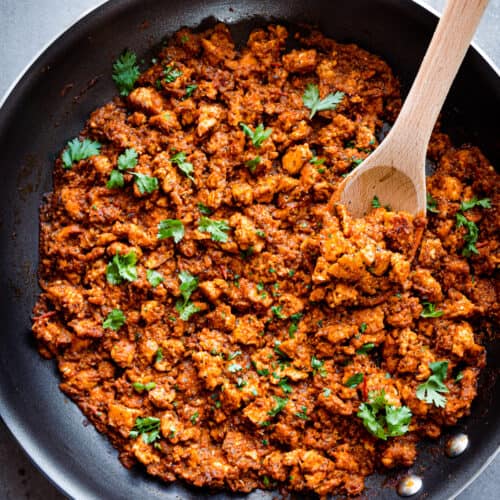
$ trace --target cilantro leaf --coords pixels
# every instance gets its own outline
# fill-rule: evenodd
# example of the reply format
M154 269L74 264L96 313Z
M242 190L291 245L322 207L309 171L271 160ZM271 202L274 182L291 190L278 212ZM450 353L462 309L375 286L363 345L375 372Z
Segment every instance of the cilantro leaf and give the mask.
M185 97L187 98L192 96L193 92L195 91L198 86L197 84L191 84L186 86Z
M208 207L202 203L198 203L197 206L198 209L202 214L207 216L212 214L212 210Z
M112 78L116 85L121 96L128 96L140 74L139 68L136 64L137 59L136 54L129 50L125 50L115 62L113 65L113 71Z
M270 310L271 310L272 314L278 319L287 319L285 318L287 317L282 314L282 310L283 306L281 305L274 305L276 306L272 306Z
M124 313L119 309L115 308L108 314L102 325L104 329L108 328L117 331L125 324L126 320Z
M119 285L125 280L132 282L137 279L137 270L135 265L137 260L136 254L133 251L123 256L117 253L108 264L106 270L106 276L108 283L115 285Z
M183 321L187 321L191 315L199 311L201 309L189 300L191 295L198 285L198 278L192 275L187 271L182 271L179 273L180 285L180 290L183 300L181 298L176 304L176 308L179 313L180 317Z
M278 384L281 388L286 394L292 393L293 389L288 382L287 376L283 378L282 377L278 383Z
M170 83L172 83L183 74L180 70L171 65L164 68L164 78L165 82Z
M311 358L311 366L313 369L313 375L314 375L319 372L320 376L324 377L327 375L327 371L324 367L324 362L325 361L317 359L314 355Z
M373 208L381 208L382 206L380 202L378 197L376 196L374 196L372 200L371 204Z
M181 294L185 302L189 300L191 295L198 285L198 278L192 275L187 271L181 271L179 274L179 278L181 283L180 288Z
M441 310L436 310L436 305L432 303L428 302L424 302L421 304L425 307L424 308L420 315L423 318L436 318L440 317L445 313Z
M195 425L199 417L199 412L197 411L195 411L190 418L191 423L194 425Z
M268 415L274 417L284 409L289 401L288 398L282 398L278 396L273 396L274 400L275 400L276 404L269 412L268 410Z
M154 177L151 177L147 175L136 172L129 172L136 177L135 182L141 194L147 193L151 193L158 189L158 179Z
M308 420L309 418L307 414L307 407L305 406L301 406L301 411L295 413L295 416L304 420Z
M462 256L468 257L473 254L480 254L475 245L477 241L479 236L479 230L477 226L473 221L469 221L463 214L457 212L456 217L456 227L459 228L464 227L467 231L464 236L464 240L465 244L462 250Z
M109 180L107 181L106 186L108 189L112 189L123 188L124 186L124 178L122 173L118 170L115 169L111 172Z
M389 437L399 436L405 434L408 430L412 415L411 410L405 406L398 407L388 404L384 390L377 393L370 391L368 402L360 404L357 414L358 418L362 420L365 427L371 434L380 439L385 440Z
M328 94L324 99L320 99L319 90L317 85L310 83L308 83L302 98L304 105L311 110L310 119L312 119L316 113L316 112L326 110L334 110L344 97L344 92L337 92Z
M489 198L479 199L475 196L470 200L462 202L460 206L460 210L463 211L469 210L476 207L487 208L491 208L491 201Z
M194 171L194 167L193 167L192 163L186 161L186 153L182 152L175 153L170 159L171 163L175 164L190 180L194 182L194 178L192 175Z
M172 237L175 243L179 243L183 239L185 232L183 223L179 220L175 219L166 219L159 222L158 230L157 239L164 239Z
M429 404L433 404L439 408L445 408L447 400L443 393L449 393L447 386L443 383L447 375L448 361L442 361L440 362L429 363L429 367L433 374L427 379L428 380L417 387L416 394L417 398Z
M439 213L439 211L437 207L437 200L434 199L430 193L427 193L426 198L427 196L427 211L433 213Z
M156 387L156 383L155 382L151 382L144 384L139 382L136 382L132 383L133 388L138 392L141 393L144 391L149 391L155 388Z
M159 284L163 282L164 280L163 276L158 272L154 270L148 269L147 268L146 274L148 282L150 283L153 288L156 288Z
M364 374L362 373L357 373L353 375L343 384L347 387L352 388L358 387L357 386L363 381L364 377Z
M138 162L138 154L134 148L127 148L123 153L119 155L117 162L117 166L120 171L124 171L135 168Z
M369 352L375 348L375 344L373 343L364 343L360 348L356 350L356 353L362 355L368 354L368 352Z
M319 166L323 164L326 160L326 158L320 158L316 156L313 156L309 161L312 165Z
M203 216L199 219L198 226L198 230L201 232L207 232L210 234L213 241L226 243L228 239L227 231L229 231L230 227L226 221L219 221L208 218Z
M247 125L240 121L240 126L245 134L251 139L253 145L258 149L266 139L270 136L272 132L271 128L264 129L264 125L262 123L257 126L254 131Z
M245 166L249 168L250 172L255 172L255 171L257 167L260 163L261 162L261 158L260 156L256 156L256 157L252 159L245 162Z
M160 425L160 419L156 417L136 417L135 425L129 434L129 438L137 438L140 434L145 444L151 444L155 442L159 437Z
M101 144L96 141L92 141L86 138L81 141L76 137L68 142L62 155L63 167L65 169L71 169L74 163L78 162L96 155L100 153Z
M193 303L189 301L185 303L180 300L176 304L176 308L179 313L179 317L184 321L188 321L191 316L196 313L200 311L200 308Z

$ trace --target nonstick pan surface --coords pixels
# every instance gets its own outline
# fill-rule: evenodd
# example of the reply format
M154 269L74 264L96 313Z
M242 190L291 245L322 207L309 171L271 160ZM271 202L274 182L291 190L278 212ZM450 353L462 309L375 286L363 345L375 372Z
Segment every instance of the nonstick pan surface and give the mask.
M436 18L416 3L402 0L254 0L240 1L218 0L118 0L109 2L88 15L53 43L28 70L0 109L0 308L3 321L0 337L0 415L33 460L68 496L80 499L176 499L208 497L209 492L188 488L181 484L166 485L146 476L139 467L130 471L122 467L113 448L92 426L87 426L79 409L60 392L55 364L41 359L36 350L30 331L30 315L38 293L36 274L38 262L38 209L44 193L50 191L53 161L68 139L77 134L91 111L111 99L116 92L110 76L112 62L125 47L131 48L147 61L161 40L180 27L212 23L217 19L232 25L235 40L244 40L252 28L271 20L315 24L326 34L340 41L353 42L383 57L401 79L403 90L408 89L435 26ZM424 490L417 498L445 499L455 496L495 453L500 445L500 394L496 366L500 366L500 347L490 344L487 368L471 415L459 427L470 436L471 446L465 454L453 461L443 456L443 442L422 445L418 463L411 469L424 477ZM479 145L494 165L500 162L498 115L500 100L500 76L475 50L471 48L447 103L443 119L444 128L457 143L468 142ZM396 471L390 475L370 478L365 496L371 499L398 498L393 487L401 471ZM272 498L270 493L257 491L250 495L217 494L214 498Z

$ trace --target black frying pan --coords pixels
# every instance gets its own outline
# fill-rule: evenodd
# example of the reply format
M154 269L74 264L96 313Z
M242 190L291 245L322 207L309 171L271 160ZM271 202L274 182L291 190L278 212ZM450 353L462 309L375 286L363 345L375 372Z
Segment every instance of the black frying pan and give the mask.
M233 24L235 40L244 40L251 29L272 19L316 24L326 34L340 41L352 41L385 58L400 78L405 90L409 87L435 26L436 18L417 3L400 0L182 0L115 0L92 12L52 44L24 75L0 110L0 310L3 321L0 348L0 414L17 439L38 466L69 496L84 499L110 499L199 498L207 496L207 492L187 488L179 483L168 486L146 476L139 467L129 472L119 463L116 451L92 426L85 426L82 414L58 389L58 378L54 364L38 357L30 331L30 314L38 293L36 274L38 255L38 209L44 193L50 191L53 160L68 139L77 134L91 111L110 99L116 93L110 77L112 60L127 46L148 60L155 45L179 27L213 23L214 18ZM445 499L456 495L500 448L500 393L496 366L500 366L500 347L489 345L488 363L472 413L459 427L470 436L471 446L465 454L453 460L444 457L442 442L425 444L413 469L424 476L424 490L417 498ZM470 142L480 146L494 164L500 164L498 116L500 100L500 77L475 49L471 49L448 99L443 118L444 128L458 143ZM400 470L388 476L372 477L368 482L367 497L371 499L398 498L393 487ZM270 493L254 492L249 498L272 498ZM216 498L229 497L221 493Z

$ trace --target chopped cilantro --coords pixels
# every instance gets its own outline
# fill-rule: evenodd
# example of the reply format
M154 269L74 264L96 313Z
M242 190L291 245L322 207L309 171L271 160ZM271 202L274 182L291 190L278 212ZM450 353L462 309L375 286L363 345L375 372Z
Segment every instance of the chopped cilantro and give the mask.
M309 418L307 415L307 407L305 406L301 406L301 410L300 412L296 412L295 415L296 416L301 419L306 420L310 419Z
M433 198L431 194L429 193L427 193L427 211L433 213L439 213L439 211L437 207L437 200Z
M106 187L109 189L116 189L123 188L124 186L124 176L119 170L113 169L111 173L108 182L107 180Z
M150 283L153 288L156 288L159 284L163 282L164 280L163 276L158 272L154 270L148 269L147 268L146 274L148 282Z
M432 303L428 302L423 302L422 304L424 307L420 315L423 318L436 318L440 317L445 313L441 310L436 310L436 305Z
M112 78L116 85L119 92L120 96L128 96L140 74L140 70L136 63L137 59L135 53L129 50L122 53L113 65L113 71Z
M179 243L183 239L185 232L183 223L179 220L175 219L166 219L159 222L158 228L157 239L164 239L172 237L175 243Z
M144 391L149 391L155 388L156 387L156 383L154 382L150 382L145 384L138 382L134 382L132 385L135 390L140 393Z
M364 333L366 331L367 327L367 323L365 322L361 323L361 324L359 328L359 332L361 333Z
M409 408L405 406L397 407L389 404L386 398L384 390L377 393L373 391L369 393L369 398L367 403L362 403L359 407L357 415L362 421L366 429L377 438L385 440L389 437L400 436L404 434L408 431L411 420L412 414Z
M366 354L375 348L375 344L373 343L365 343L358 349L356 351L357 354L364 355Z
M236 363L233 363L228 366L228 371L232 373L235 373L242 370L242 366L240 364Z
M186 98L191 97L193 93L196 89L199 86L196 84L191 84L186 86L185 94Z
M447 400L443 393L448 393L449 391L447 387L444 383L447 375L448 361L441 361L439 362L429 363L429 367L433 374L423 383L418 386L416 393L417 398L429 404L433 404L439 408L445 408Z
M479 199L478 198L474 196L471 200L465 201L461 203L460 208L461 211L466 211L476 207L487 208L491 208L491 201L489 198Z
M289 401L288 398L282 398L278 396L273 396L274 400L275 400L276 404L269 412L268 410L268 415L274 417L284 409Z
M257 167L260 163L261 162L261 158L260 156L256 156L256 157L252 159L245 162L245 166L251 171L249 172L255 172L255 171Z
M151 444L155 442L159 438L160 428L160 419L156 417L137 417L133 429L129 432L129 437L134 439L141 435L142 438L145 444Z
M286 376L285 378L281 378L278 384L281 388L286 394L292 393L292 388L289 384Z
M108 283L115 285L119 285L125 280L132 282L137 279L137 270L135 265L137 260L136 254L132 251L125 255L116 254L108 264L106 268L106 276Z
M344 97L344 93L338 92L328 94L325 98L321 99L320 98L319 90L317 85L310 83L306 86L305 92L302 97L303 102L306 107L311 110L309 118L312 119L317 112L327 110L334 110Z
M319 372L320 376L324 377L327 375L327 371L324 367L324 362L325 361L317 359L314 355L311 358L311 366L313 369L313 375L314 375Z
M135 182L141 194L147 193L151 193L158 189L158 179L141 173L135 172L130 172L135 178Z
M363 381L364 377L363 373L357 373L353 375L343 384L347 387L351 388L355 388L356 387Z
M285 317L282 313L282 305L276 305L271 307L271 311L274 316L279 319L286 319L286 315Z
M100 152L101 144L96 141L92 141L86 138L81 141L77 138L74 138L68 142L62 155L63 169L72 169L73 164L85 159L98 155Z
M378 197L376 196L374 196L372 200L371 204L373 208L381 208L382 206L380 202Z
M198 209L202 214L207 216L212 214L212 210L208 207L202 203L198 203L197 206Z
M266 139L270 136L272 132L271 128L264 129L264 125L262 123L257 126L253 132L250 127L244 123L240 122L240 126L245 134L251 139L253 145L258 149Z
M187 159L186 153L182 152L178 152L170 158L171 163L175 164L190 180L194 182L194 178L192 174L193 174L194 170L193 164L185 160Z
M317 156L313 156L309 161L312 165L318 166L323 164L326 160L326 158L318 158Z
M164 358L163 351L161 347L159 348L158 348L155 354L155 362L159 362L163 360Z
M210 234L213 241L225 243L228 239L227 231L229 231L230 227L227 222L222 220L218 221L203 216L199 219L198 226L198 230L201 232L206 232Z
M180 318L184 321L189 320L190 316L200 310L200 308L190 301L191 295L198 285L198 279L192 275L187 271L181 271L179 274L179 278L181 283L179 288L181 293L182 299L179 299L176 303L176 308L179 313Z
M138 154L134 148L127 148L123 153L119 155L117 162L117 166L119 171L124 171L135 168L138 162Z
M199 416L199 412L197 411L196 410L190 418L191 423L194 425L197 423Z
M167 83L172 83L183 74L182 71L181 71L173 66L166 66L163 71L164 77L164 81Z
M104 329L108 328L117 331L125 324L126 320L124 313L119 309L115 308L108 314L102 325Z

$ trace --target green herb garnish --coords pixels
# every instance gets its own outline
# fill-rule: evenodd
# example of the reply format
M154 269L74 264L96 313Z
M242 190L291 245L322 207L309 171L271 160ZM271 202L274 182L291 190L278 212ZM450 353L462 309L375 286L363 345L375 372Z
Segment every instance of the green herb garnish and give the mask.
M140 70L136 63L137 59L135 53L129 50L122 53L113 65L113 71L112 78L116 85L121 96L128 96L140 74Z
M319 90L317 85L310 83L308 83L302 98L304 105L311 110L309 118L312 119L317 112L327 110L334 110L344 97L344 92L337 92L328 94L324 99L320 99Z
M73 164L85 159L98 155L100 152L101 145L99 142L88 139L83 139L81 142L77 137L68 142L62 155L63 169L72 169Z
M129 434L129 437L134 439L141 435L142 438L145 444L151 444L159 438L160 426L160 419L156 417L136 417L135 425Z
M166 219L159 222L158 228L157 239L164 239L172 237L175 243L179 243L184 236L185 232L183 223L179 220L175 219Z
M119 309L115 308L108 314L102 325L104 329L111 329L117 331L125 324L126 320L124 313Z
M106 268L106 276L108 283L115 285L119 285L125 280L131 282L137 280L137 270L135 265L137 261L136 254L132 251L125 255L116 254Z
M262 123L257 126L253 132L250 127L244 123L240 122L240 126L245 134L251 139L253 145L258 149L266 139L270 136L272 132L271 128L264 129L264 125Z
M429 404L433 404L439 408L445 408L447 400L443 393L448 393L449 391L447 387L444 383L447 375L448 361L441 361L439 362L429 363L429 367L433 374L423 383L418 386L416 393L417 398Z
M228 240L228 236L227 232L230 228L226 221L219 221L207 218L208 217L200 217L198 224L198 230L201 232L206 232L210 234L213 241L225 243Z

